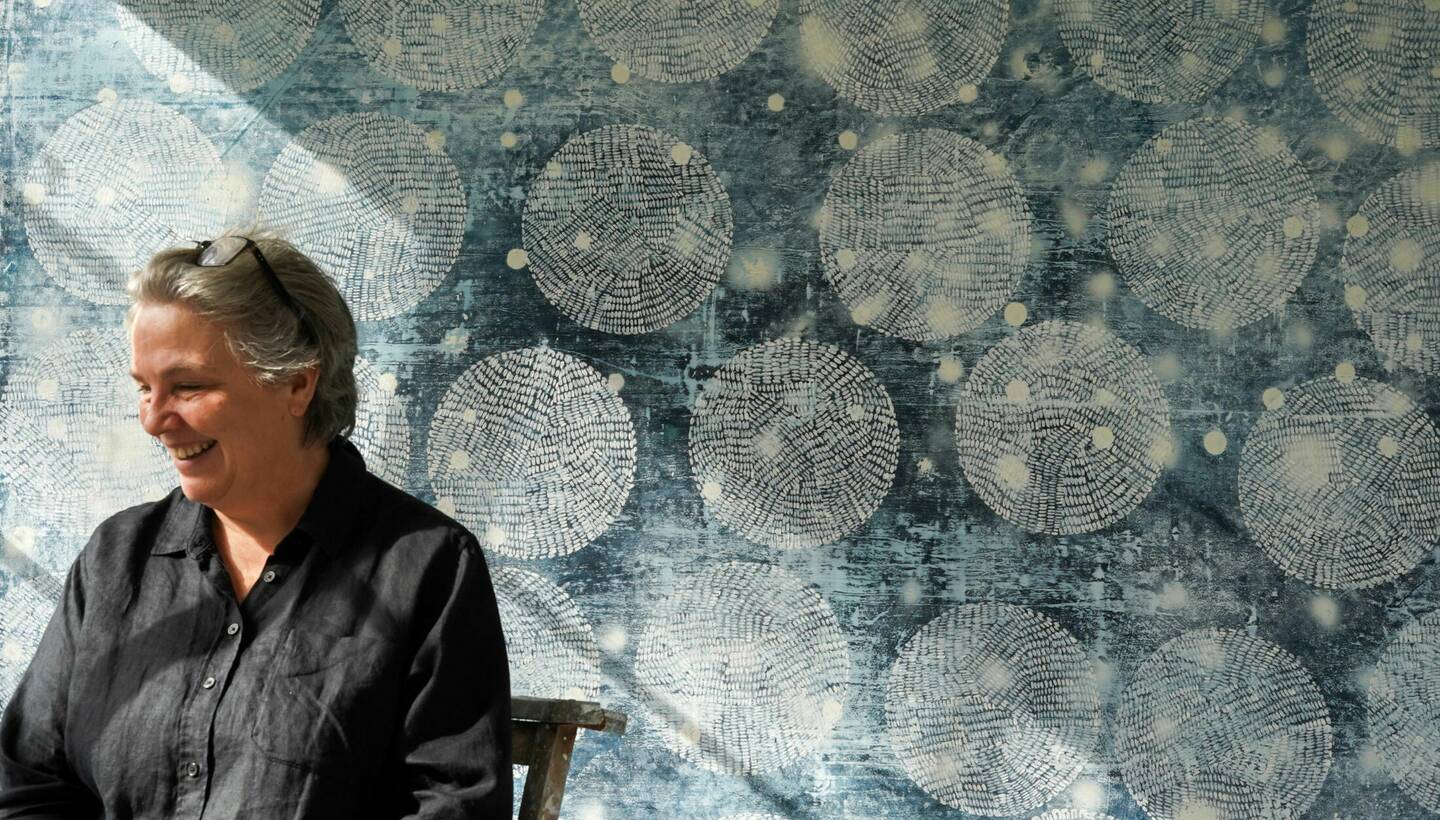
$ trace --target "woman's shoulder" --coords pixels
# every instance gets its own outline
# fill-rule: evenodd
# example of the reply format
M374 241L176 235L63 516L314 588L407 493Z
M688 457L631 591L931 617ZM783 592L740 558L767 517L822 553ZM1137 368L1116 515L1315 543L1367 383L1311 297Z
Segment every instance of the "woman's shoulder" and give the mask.
M477 547L478 543L472 533L463 525L445 512L405 490L395 486L372 474L367 474L366 479L370 485L366 494L372 503L370 511L371 525L385 532L395 543L408 545L431 544L462 548Z

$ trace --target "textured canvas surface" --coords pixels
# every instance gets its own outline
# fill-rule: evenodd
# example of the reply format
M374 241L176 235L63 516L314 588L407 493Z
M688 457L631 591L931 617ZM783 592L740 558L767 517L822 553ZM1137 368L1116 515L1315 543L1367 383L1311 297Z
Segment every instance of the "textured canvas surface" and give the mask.
M13 691L53 607L64 571L98 520L175 485L165 453L138 427L122 328L124 276L157 249L257 220L290 236L335 276L360 322L362 408L356 439L374 471L452 514L482 537L501 600L516 693L596 699L633 716L625 737L581 736L565 811L572 818L1034 817L1061 818L1406 818L1440 813L1440 433L1440 5L1433 0L617 0L258 0L254 3L16 0L4 4L4 276L0 294L0 532L0 704Z

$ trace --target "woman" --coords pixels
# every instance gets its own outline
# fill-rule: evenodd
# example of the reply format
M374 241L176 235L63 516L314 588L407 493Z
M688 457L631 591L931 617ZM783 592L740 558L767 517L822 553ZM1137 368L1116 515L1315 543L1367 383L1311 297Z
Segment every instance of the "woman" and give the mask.
M497 607L480 547L471 533L441 513L370 474L347 436L354 426L356 333L350 311L329 278L293 246L277 239L230 236L161 253L129 281L132 363L142 426L168 449L181 484L163 500L126 509L101 524L70 569L61 602L0 724L0 817L509 817L512 805L507 662Z

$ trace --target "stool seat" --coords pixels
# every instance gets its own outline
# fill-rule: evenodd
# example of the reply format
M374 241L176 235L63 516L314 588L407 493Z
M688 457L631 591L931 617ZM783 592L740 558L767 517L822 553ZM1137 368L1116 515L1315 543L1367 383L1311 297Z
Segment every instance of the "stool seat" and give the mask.
M580 728L620 735L624 733L628 717L623 713L606 709L596 702L513 696L511 702L512 762L528 768L518 820L558 820L575 739Z

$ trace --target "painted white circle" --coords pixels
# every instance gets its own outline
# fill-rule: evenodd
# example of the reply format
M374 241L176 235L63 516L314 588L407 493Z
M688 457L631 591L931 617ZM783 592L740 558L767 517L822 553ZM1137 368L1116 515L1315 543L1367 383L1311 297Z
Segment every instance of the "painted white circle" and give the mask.
M906 116L924 113L963 100L967 86L981 83L994 65L1009 29L1009 2L1000 0L800 0L800 45L803 62L846 98L862 108L888 116Z
M1017 814L1045 804L1077 777L1098 742L1100 731L1099 696L1092 665L1076 638L1048 618L1025 607L988 602L954 607L925 625L901 647L886 686L885 710L889 742L911 778L933 798L968 813L997 816Z
M1091 76L1101 87L1130 99L1146 102L1199 102L1215 91L1243 62L1259 38L1266 10L1265 0L1217 0L1213 2L1191 2L1187 0L1057 0L1059 33L1075 66Z
M912 341L933 341L953 337L977 327L1008 301L1028 264L1031 244L1031 218L1020 186L1002 159L977 142L943 130L927 129L884 138L866 146L836 175L825 200L820 240L824 272L857 322Z
M1380 186L1361 206L1358 217L1365 220L1366 231L1346 234L1339 274L1347 289L1347 301L1359 326L1369 335L1381 355L1428 375L1440 374L1440 161L1431 163L1404 171Z
M397 487L407 487L411 448L409 423L406 417L404 402L392 391L384 389L379 372L365 359L357 356L354 362L354 374L358 395L355 427L350 439L363 456L368 471Z
M578 0L581 22L606 54L647 79L670 83L686 83L713 78L735 67L753 52L770 28L780 6L779 0L677 0L661 3L637 3L632 0Z
M28 169L26 190L35 185L45 196L24 201L24 220L30 246L50 277L70 293L101 305L126 305L125 281L130 273L143 267L155 252L214 235L221 228L222 214L211 207L203 194L225 173L216 149L188 118L154 103L128 99L111 104L86 107L65 121L46 142ZM113 198L107 207L98 203L96 193L102 186L111 189Z
M194 0L182 4L160 0L129 0L115 6L120 28L133 52L148 72L169 82L173 88L202 93L234 93L250 91L281 74L306 46L319 18L321 0L266 0L239 5L223 0Z
M1116 720L1116 757L1126 786L1150 817L1166 820L1194 817L1237 818L1297 818L1303 815L1320 790L1332 761L1331 720L1323 697L1308 671L1289 653L1269 641L1234 630L1206 629L1188 632L1165 643L1139 667L1121 697Z
M1406 624L1387 645L1377 665L1367 693L1368 733L1396 784L1410 797L1430 812L1440 813L1440 612L1430 612Z
M264 180L259 209L266 222L286 232L290 239L336 280L357 321L396 317L416 306L442 282L457 257L467 221L467 206L458 170L445 153L428 145L424 131L409 121L390 115L370 112L332 116L305 129L280 154Z
M1423 560L1440 539L1440 437L1426 413L1402 393L1382 383L1359 377L1347 382L1326 376L1286 390L1284 405L1264 412L1247 438L1239 466L1238 495L1244 523L1258 544L1286 573L1317 586L1347 589L1371 587L1401 576Z
M1403 146L1408 137L1415 149L1440 147L1440 75L1433 71L1440 57L1435 45L1440 39L1440 6L1420 0L1316 0L1310 10L1307 50L1311 78L1322 100L1338 118L1372 141Z
M382 75L421 89L447 91L485 86L507 69L531 39L545 10L545 0L508 0L477 3L472 0L434 0L424 3L395 3L378 0L340 0L346 28L359 53Z
M26 524L84 538L110 514L146 501L151 487L172 488L178 481L170 458L160 442L146 433L138 420L138 396L129 372L129 339L123 330L85 330L73 332L42 352L16 362L0 398L5 417L0 442L0 470L15 496L10 507ZM50 436L51 431L64 431L62 436Z
M596 370L574 357L541 346L501 354L482 360L464 372L445 393L431 422L427 454L428 474L437 498L453 499L456 519L474 531L492 551L518 558L538 558L572 554L603 533L621 511L633 485L636 456L635 433L629 410Z
M1158 378L1138 350L1104 329L1077 323L1050 320L1021 330L988 351L973 367L956 410L955 433L959 457L968 482L991 509L1025 530L1055 534L1071 534L1102 529L1126 516L1148 496L1161 469L1157 446L1169 439L1169 407ZM1095 430L1103 426L1111 433L1098 447ZM1025 385L1024 392L1013 388L1012 383Z
M814 590L780 568L759 563L729 562L676 582L672 591L649 615L637 648L635 674L642 703L659 725L666 745L678 755L709 770L740 775L773 771L814 753L829 735L845 700L851 666L845 638L827 602Z
M1193 119L1169 126L1139 148L1117 176L1110 195L1108 244L1121 272L1134 293L1150 307L1170 319L1191 328L1232 330L1273 314L1296 292L1315 258L1319 231L1319 206L1307 172L1281 142L1252 125L1221 119Z
M639 334L663 328L694 311L712 291L725 270L731 250L733 218L730 200L716 173L701 154L670 135L644 125L607 126L572 137L548 162L556 170L537 179L526 198L521 234L531 273L546 298L569 317L593 329L616 334Z
M830 543L860 527L878 508L890 488L898 465L899 430L890 397L884 387L864 365L836 347L786 338L748 348L723 365L704 386L696 402L689 435L689 453L693 476L708 509L719 521L754 542L782 548L810 547Z
M7 582L4 593L0 593L0 713L4 710L13 695L39 647L44 631L56 608L63 592L64 576L40 575L26 580L8 574L2 579Z
M500 567L492 576L504 632L512 693L530 697L596 701L600 695L599 650L592 628L572 599L561 588L534 572L512 567Z

